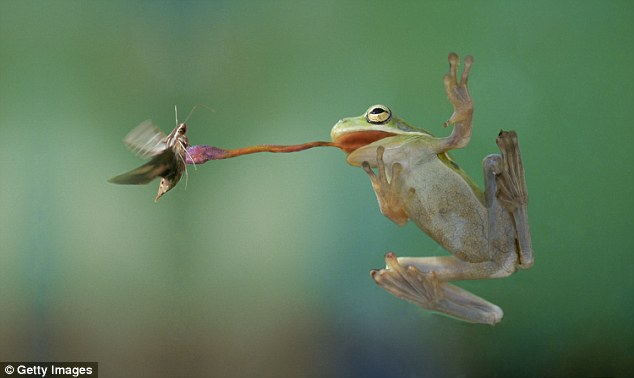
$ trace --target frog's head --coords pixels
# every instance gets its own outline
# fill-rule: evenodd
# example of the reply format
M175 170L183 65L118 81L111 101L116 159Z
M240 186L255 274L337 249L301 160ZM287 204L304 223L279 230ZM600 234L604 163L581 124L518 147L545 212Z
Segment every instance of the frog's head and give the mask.
M389 108L383 105L372 105L364 114L360 116L342 119L333 126L331 133L331 140L339 146L345 153L349 154L348 160L350 164L359 165L362 160L372 160L376 154L376 145L385 143L384 139L399 136L415 136L424 135L431 136L428 132L414 127L410 125L406 122L394 116Z

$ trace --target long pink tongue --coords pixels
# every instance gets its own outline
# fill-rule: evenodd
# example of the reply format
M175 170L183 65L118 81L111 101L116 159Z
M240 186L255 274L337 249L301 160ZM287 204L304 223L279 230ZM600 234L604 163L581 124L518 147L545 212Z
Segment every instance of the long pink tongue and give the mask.
M227 150L211 146L197 145L188 147L186 157L186 164L202 164L210 160L218 160L231 158L244 155L263 152L280 153L288 153L297 152L316 147L335 147L343 149L342 145L332 142L318 141L295 145L258 145L235 149L231 150Z

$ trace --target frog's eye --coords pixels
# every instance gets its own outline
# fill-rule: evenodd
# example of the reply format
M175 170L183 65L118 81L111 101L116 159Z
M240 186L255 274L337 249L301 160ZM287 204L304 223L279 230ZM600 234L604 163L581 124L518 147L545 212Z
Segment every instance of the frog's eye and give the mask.
M366 119L369 123L374 124L382 124L388 122L391 118L392 114L389 108L383 105L373 105L367 110L366 115Z

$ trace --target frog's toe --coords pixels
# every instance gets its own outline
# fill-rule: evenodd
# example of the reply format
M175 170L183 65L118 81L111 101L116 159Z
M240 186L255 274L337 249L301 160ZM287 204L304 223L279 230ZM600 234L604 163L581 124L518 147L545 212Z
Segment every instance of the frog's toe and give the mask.
M450 64L450 70L449 75L455 80L457 77L457 72L459 64L459 58L458 54L454 52L450 52L448 56L449 66Z
M470 72L471 67L474 61L474 59L471 55L467 55L464 59L464 67L463 72L461 78L460 86L462 87L466 87L468 80L468 79Z
M413 266L404 266L399 263L397 257L392 253L387 253L386 258L386 268L371 271L372 277L378 285L397 297L411 302L429 310L440 312L465 321L493 325L501 321L503 314L502 310L497 306L454 285L439 280L434 272L424 272Z
M376 179L376 176L370 165L370 163L366 161L365 160L362 164L362 167L365 172L369 175L372 180Z

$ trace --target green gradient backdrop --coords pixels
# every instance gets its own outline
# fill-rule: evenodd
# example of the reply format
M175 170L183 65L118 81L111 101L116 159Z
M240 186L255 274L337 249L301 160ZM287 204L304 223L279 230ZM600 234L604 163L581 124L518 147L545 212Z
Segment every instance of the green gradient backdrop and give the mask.
M630 1L435 2L292 1L144 2L0 1L0 360L99 360L102 376L247 376L360 377L625 375L634 369L634 317L632 151L634 7ZM190 120L190 142L232 148L261 143L287 144L326 139L338 118L361 114L370 104L383 103L412 123L446 136L441 124L452 113L441 84L449 50L476 56L470 81L476 109L471 146L452 155L480 183L482 157L497 150L493 139L500 128L515 128L520 136L531 200L530 212L536 267L505 279L460 284L504 308L505 320L496 327L467 324L431 314L392 297L372 283L368 270L382 266L385 251L414 256L443 254L438 246L412 225L400 228L381 216L365 173L346 165L342 153L334 149L316 149L292 155L261 154L207 164L190 170L188 179L154 205L157 184L129 188L106 183L106 179L142 163L122 146L121 137L147 117L168 132L173 126L173 105L185 114L198 102L214 108L217 112L197 111Z

